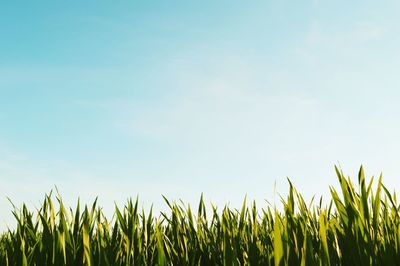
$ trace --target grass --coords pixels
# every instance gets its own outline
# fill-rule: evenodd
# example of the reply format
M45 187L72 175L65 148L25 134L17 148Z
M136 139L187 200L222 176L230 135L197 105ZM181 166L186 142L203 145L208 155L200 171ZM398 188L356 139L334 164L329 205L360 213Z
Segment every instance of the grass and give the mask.
M17 224L16 229L4 232L0 238L0 265L182 265L400 265L400 225L399 208L395 193L390 193L379 178L373 189L373 177L368 183L365 179L363 168L361 167L356 185L336 167L336 171L341 191L337 191L331 186L331 202L325 206L321 202L307 204L289 181L289 191L286 199L282 198L283 208L280 212L272 206L259 210L254 201L249 207L245 200L242 208L238 210L225 207L219 211L215 206L207 211L202 197L196 211L183 204L172 203L165 199L171 211L154 216L151 210L146 214L138 208L138 201L129 200L122 209L115 207L115 213L111 221L106 218L96 201L90 206L80 206L79 201L75 209L67 209L59 195L46 195L41 208L33 212L24 205L19 209L15 208L13 212Z

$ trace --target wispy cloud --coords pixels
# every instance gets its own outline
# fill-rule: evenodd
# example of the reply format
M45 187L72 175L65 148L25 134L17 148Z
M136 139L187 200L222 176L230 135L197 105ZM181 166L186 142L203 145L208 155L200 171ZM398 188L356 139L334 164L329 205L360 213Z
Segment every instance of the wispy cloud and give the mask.
M313 21L309 27L309 29L306 33L304 39L304 48L313 49L320 47L344 47L342 46L350 47L366 42L377 40L384 37L385 34L387 34L388 30L376 23L367 21L359 21L345 29L341 28L324 27L322 24L317 21Z
M386 34L387 34L387 29L375 23L366 21L367 22L359 22L356 24L354 30L349 34L354 36L354 39L361 41L368 41L377 40L381 38Z
M294 49L296 57L300 59L303 63L320 68L324 66L336 66L331 61L350 61L355 64L366 59L365 53L370 53L372 55L378 53L374 46L377 42L381 43L388 35L390 29L372 21L359 21L345 27L347 28L323 24L316 20L311 23L308 30L305 33L302 42L296 45Z

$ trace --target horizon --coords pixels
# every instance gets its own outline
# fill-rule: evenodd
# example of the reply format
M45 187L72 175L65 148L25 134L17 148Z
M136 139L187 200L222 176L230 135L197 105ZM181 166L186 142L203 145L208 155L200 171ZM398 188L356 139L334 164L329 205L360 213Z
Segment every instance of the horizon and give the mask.
M7 196L19 207L22 202L37 206L45 194L57 186L65 201L73 205L78 197L89 204L97 195L106 212L112 210L114 202L122 205L128 197L138 198L146 206L153 204L160 209L165 207L162 196L195 204L203 193L206 200L222 205L240 206L245 196L258 202L273 201L275 190L284 196L287 191L287 176L308 200L314 195L326 197L330 185L338 185L333 165L339 165L345 173L356 179L360 165L364 165L367 178L383 173L383 183L391 189L399 190L397 179L400 168L396 158L400 147L400 108L398 104L400 79L396 71L400 57L400 21L396 11L400 6L400 2L390 1L384 5L371 1L353 3L310 0L299 3L257 1L252 5L231 1L193 3L163 2L130 3L86 2L55 3L48 1L37 3L6 3L0 11L0 110L0 204L1 227L13 218Z

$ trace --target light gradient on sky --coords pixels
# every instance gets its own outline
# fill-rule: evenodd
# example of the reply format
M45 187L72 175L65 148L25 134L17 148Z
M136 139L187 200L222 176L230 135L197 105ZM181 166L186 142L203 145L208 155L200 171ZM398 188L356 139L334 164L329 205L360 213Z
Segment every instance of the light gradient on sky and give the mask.
M86 202L99 195L101 204L107 209L131 196L139 195L141 202L163 208L162 194L170 198L196 203L202 191L208 200L217 204L228 203L236 207L246 195L262 204L266 198L272 203L275 181L278 192L286 194L286 176L307 196L327 194L328 186L337 183L333 169L334 164L340 164L345 172L354 176L360 164L364 164L369 175L376 175L383 171L385 184L399 191L400 165L399 161L400 141L400 30L400 1L319 1L121 1L9 1L1 5L0 12L0 215L5 222L11 215L7 195L18 204L24 202L37 206L45 193L57 186L64 198L73 204L79 195Z

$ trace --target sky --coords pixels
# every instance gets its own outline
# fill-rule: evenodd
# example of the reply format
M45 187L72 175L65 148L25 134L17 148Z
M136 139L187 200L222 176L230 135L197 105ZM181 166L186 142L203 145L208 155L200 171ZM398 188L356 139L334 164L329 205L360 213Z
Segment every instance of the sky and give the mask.
M280 1L223 1L28 1L9 1L0 8L0 202L0 223L10 225L12 220L10 199L19 206L22 202L38 207L45 194L57 188L67 204L74 205L79 196L83 202L92 202L96 196L106 211L110 212L115 204L123 204L127 198L139 196L140 203L161 210L166 206L161 195L196 205L202 192L209 203L239 207L245 195L260 206L279 201L276 191L285 196L288 176L306 198L328 194L329 186L338 184L333 165L338 165L355 180L358 169L362 163L368 176L383 174L384 183L391 189L399 190L400 112L400 47L400 2L396 1Z

